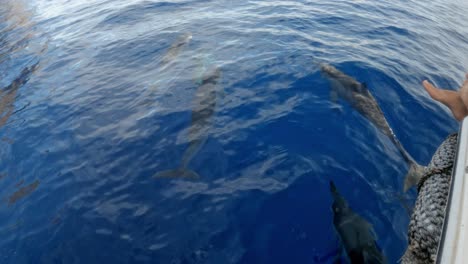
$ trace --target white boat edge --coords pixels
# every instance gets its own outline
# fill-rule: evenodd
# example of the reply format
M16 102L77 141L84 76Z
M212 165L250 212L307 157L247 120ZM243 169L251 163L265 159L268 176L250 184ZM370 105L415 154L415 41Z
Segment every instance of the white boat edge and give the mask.
M439 245L436 263L451 263L456 264L467 263L463 260L468 260L468 230L466 225L468 224L468 161L468 117L466 117L461 124L458 139L458 147L457 154L454 165L454 169L452 172L452 179L445 214L445 220Z

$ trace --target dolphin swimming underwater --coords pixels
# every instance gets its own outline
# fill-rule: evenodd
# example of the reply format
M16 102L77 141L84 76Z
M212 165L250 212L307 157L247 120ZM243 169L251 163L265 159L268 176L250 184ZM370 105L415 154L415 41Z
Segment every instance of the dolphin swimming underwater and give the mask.
M192 34L190 33L186 33L181 35L175 40L175 41L168 49L168 50L161 60L161 67L163 68L167 66L170 62L174 60L183 48L187 45L188 45L192 38Z
M404 187L405 192L412 186L417 184L424 170L424 167L418 164L404 148L396 136L391 128L374 96L371 94L366 85L359 82L352 77L347 75L330 65L326 64L321 66L321 72L330 80L332 88L330 94L333 100L335 100L339 97L350 103L351 106L372 123L395 144L395 145L405 161L410 167L408 172L405 178Z
M159 80L151 83L149 85L145 92L140 95L144 97L154 98L158 92L162 93L167 91L167 88L162 88L170 86L175 79L178 79L180 72L173 71L175 67L171 67L178 57L181 52L190 42L192 38L192 33L185 33L178 36L167 50L160 60L158 69L159 73L164 75L158 77ZM152 99L146 103L152 103L153 101ZM169 76L166 75L169 74Z
M39 68L39 63L35 63L35 64L22 70L19 76L14 80L13 80L11 84L4 88L0 89L0 127L5 126L11 116L14 112L14 104L17 95L18 89L28 82L33 73Z
M333 199L332 209L333 211L333 224L340 238L351 264L371 263L376 264L387 263L387 259L379 248L376 243L376 236L372 226L369 222L355 212L350 208L348 203L342 195L338 191L332 181L330 181L330 189Z
M217 95L218 91L217 87L221 76L221 72L220 68L216 68L210 73L203 77L196 92L194 100L194 107L192 111L191 123L188 132L188 140L189 144L182 157L181 164L179 168L172 170L168 170L157 173L153 177L157 178L164 177L177 177L190 178L194 179L199 178L199 175L194 171L187 169L187 167L193 158L205 143L209 133L208 132L211 126L212 117L215 112Z

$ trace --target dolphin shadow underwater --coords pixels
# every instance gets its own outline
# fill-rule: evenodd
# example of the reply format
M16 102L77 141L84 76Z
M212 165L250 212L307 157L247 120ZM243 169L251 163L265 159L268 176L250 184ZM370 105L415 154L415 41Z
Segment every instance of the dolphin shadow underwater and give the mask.
M330 181L330 189L333 199L332 209L333 211L333 224L351 264L359 264L363 263L370 264L375 264L388 263L386 257L376 243L376 236L372 226L368 221L351 209L348 203L342 195L338 191L333 181ZM339 258L335 258L334 263L340 263Z
M397 148L402 157L409 166L409 170L405 178L404 187L404 192L418 183L424 171L424 167L418 164L406 150L399 141L397 137L394 133L385 117L383 112L378 103L365 84L359 82L352 77L347 75L331 65L323 64L319 67L322 73L331 83L331 88L330 95L332 100L335 101L340 98L346 101L357 111L379 129L382 133L388 137Z

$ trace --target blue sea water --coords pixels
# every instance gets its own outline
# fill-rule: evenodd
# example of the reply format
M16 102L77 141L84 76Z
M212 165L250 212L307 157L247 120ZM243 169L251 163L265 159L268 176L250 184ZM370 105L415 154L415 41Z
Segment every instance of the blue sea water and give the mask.
M0 263L331 263L339 259L346 261L342 243L333 225L332 198L328 182L333 181L351 208L373 226L377 244L390 263L396 263L404 252L407 242L406 232L416 192L402 193L403 180L408 168L393 144L368 121L345 102L333 103L329 97L330 85L319 72L319 63L329 63L366 84L379 103L395 133L410 154L421 164L427 164L436 148L449 133L457 131L458 125L443 106L430 100L419 83L426 78L445 88L457 89L468 69L468 3L462 0L435 1L305 0L286 1L126 0L49 1L45 0L1 0L0 5L0 234ZM205 140L187 166L199 175L198 179L152 177L162 171L179 167L190 142L191 117L197 91L204 76L217 67L221 71L215 111L203 133ZM171 45L185 34L193 37L171 54Z

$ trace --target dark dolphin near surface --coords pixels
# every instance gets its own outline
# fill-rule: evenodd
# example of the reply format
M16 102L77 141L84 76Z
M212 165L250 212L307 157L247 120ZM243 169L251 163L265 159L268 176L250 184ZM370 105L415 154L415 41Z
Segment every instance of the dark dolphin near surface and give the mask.
M188 140L189 144L182 157L181 164L179 168L172 170L168 170L157 173L152 177L178 177L196 179L200 176L195 172L187 168L190 162L199 151L206 141L211 127L212 118L215 112L218 89L218 84L221 77L221 70L217 68L207 74L203 77L197 90L195 95L190 126L188 130Z
M371 263L373 264L388 263L386 258L376 243L376 236L372 226L369 222L355 212L350 208L348 203L342 195L338 191L332 181L330 181L330 189L333 199L332 209L333 211L333 223L342 243L351 264Z
M189 44L189 43L192 38L192 34L190 33L185 33L178 37L175 41L168 49L168 50L161 60L161 67L163 68L165 67L177 57L180 52L185 46Z
M321 67L321 72L330 80L332 88L330 93L332 100L336 101L339 97L350 103L351 106L372 123L395 144L395 145L405 161L410 167L408 172L405 178L404 189L405 192L412 186L417 184L424 171L424 167L418 164L404 148L396 136L391 128L374 96L369 91L365 84L359 82L352 77L345 74L331 65L323 64Z

